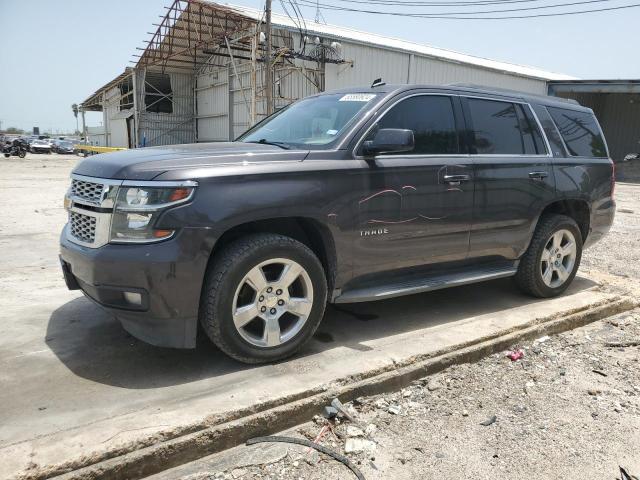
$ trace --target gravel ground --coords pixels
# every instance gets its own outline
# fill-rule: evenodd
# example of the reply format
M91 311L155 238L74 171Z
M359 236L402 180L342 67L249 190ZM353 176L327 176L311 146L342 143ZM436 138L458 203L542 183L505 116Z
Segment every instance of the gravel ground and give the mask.
M617 210L614 224L608 236L604 239L585 251L582 259L581 272L589 273L593 271L614 275L619 277L640 279L640 184L617 183L615 194L617 205Z
M523 478L552 479L619 479L619 465L637 475L640 470L640 310L619 315L570 332L540 339L518 347L525 353L522 359L513 362L501 352L476 363L452 367L437 375L426 378L399 392L360 399L345 405L357 422L328 421L321 417L282 434L314 440L326 425L320 443L341 454L352 448L365 450L346 454L367 479L500 479ZM209 479L277 479L332 480L356 478L348 469L336 461L301 447L278 444L271 447L239 447L163 474L158 478Z
M513 345L513 350L522 349L524 358L511 361L504 352L471 364L456 366L417 382L401 392L359 399L346 405L357 421L329 421L321 417L281 434L314 440L348 458L360 469L366 479L498 479L525 478L550 479L620 479L620 467L640 477L640 309L599 321L579 329L521 345ZM324 455L288 444L263 444L256 446L235 448L160 474L156 479L235 479L332 480L356 478L346 467ZM640 185L620 183L616 191L618 207L615 223L608 237L584 253L581 271L602 281L603 287L637 295L640 276Z

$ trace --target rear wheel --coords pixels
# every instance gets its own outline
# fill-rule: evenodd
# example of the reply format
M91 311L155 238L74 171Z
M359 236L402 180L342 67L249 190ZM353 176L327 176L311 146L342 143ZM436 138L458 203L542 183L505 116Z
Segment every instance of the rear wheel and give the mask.
M582 238L580 230L575 221L569 217L562 215L554 214L541 217L528 250L522 258L515 279L518 286L525 292L534 296L543 298L557 296L566 290L574 279L580 263L582 251Z
M200 321L209 338L223 351L230 356L245 363L261 363L279 360L292 355L312 337L323 316L327 297L326 279L321 263L312 251L303 244L288 237L272 234L258 234L248 236L231 244L218 254L208 272L200 309Z

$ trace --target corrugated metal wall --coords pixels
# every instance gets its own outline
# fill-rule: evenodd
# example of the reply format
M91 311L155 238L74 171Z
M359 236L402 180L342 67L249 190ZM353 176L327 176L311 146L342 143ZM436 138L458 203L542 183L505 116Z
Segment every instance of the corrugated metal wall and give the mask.
M109 146L118 147L129 147L126 119L129 112L127 110L120 112L120 106L121 94L120 89L116 86L105 92L105 98L103 119L105 119L106 129L108 133L108 137L107 141Z
M452 83L471 83L493 87L505 88L543 95L547 93L546 81L491 70L476 66L451 62L404 52L389 50L377 47L341 42L343 47L343 57L348 60L353 60L353 65L327 64L326 69L326 90L371 84L374 79L382 77L386 83L420 83L437 85Z
M224 141L229 139L229 102L228 69L225 67L217 67L211 71L197 76L196 92L197 112L197 133L198 141Z
M214 141L223 141L235 139L251 126L251 102L252 96L251 73L251 62L246 60L236 61L235 70L229 60L225 65L206 67L197 77L196 97L197 101L197 129L199 142ZM301 98L318 93L322 80L322 73L318 71L315 62L297 61L295 66L278 63L274 69L274 104L276 109L281 108ZM258 65L256 72L256 88L258 93L256 101L256 123L266 116L266 102L262 92L265 72L262 65Z
M195 142L194 109L194 76L188 73L166 72L170 77L173 109L173 113L159 113L147 112L145 108L145 84L144 77L145 71L141 69L136 69L136 79L137 105L139 110L138 119L139 141L147 146L165 145Z
M600 123L606 138L611 157L616 161L621 161L629 153L640 152L640 95L624 93L562 93L558 95L563 98L571 98L578 101L582 105L589 107L593 110Z
M296 100L321 91L361 85L370 85L374 79L381 77L388 83L423 83L427 84L468 83L511 89L546 95L547 88L546 81L491 70L475 66L446 61L398 51L341 41L343 59L352 60L353 64L326 64L323 71L315 62L295 60L295 66L280 62L274 72L274 98L276 108L280 108ZM250 106L252 94L251 83L251 62L246 60L236 61L235 71L230 60L223 60L223 64L206 66L195 77L196 115L197 141L225 141L235 138L251 126ZM264 72L260 64L256 73L256 86L258 93L256 103L256 121L262 120L266 111L264 94L260 94L264 78ZM188 119L183 117L184 124L162 137L163 143L170 143L177 136L180 141L193 141ZM148 139L174 126L177 120L165 125L159 125L152 131L149 114L140 116L140 129L145 131ZM291 47L300 43L299 33L283 31L277 31L277 40ZM177 79L175 84L186 90L190 87L189 77ZM192 106L185 99L186 111Z

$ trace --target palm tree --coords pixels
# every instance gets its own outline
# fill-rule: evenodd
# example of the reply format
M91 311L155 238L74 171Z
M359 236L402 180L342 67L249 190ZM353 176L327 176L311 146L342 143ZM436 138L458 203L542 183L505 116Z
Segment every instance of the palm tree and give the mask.
M74 103L71 107L75 118L76 120L76 133L78 130L78 114L79 108L78 110L78 105Z

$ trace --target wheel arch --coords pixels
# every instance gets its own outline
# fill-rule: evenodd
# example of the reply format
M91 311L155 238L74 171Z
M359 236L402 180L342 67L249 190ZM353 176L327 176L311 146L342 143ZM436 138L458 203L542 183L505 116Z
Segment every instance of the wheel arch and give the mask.
M318 258L324 268L329 292L334 288L337 269L337 256L335 243L333 235L328 227L320 221L309 217L291 216L260 219L238 224L227 229L217 240L210 254L207 269L210 266L216 256L225 246L242 237L250 234L265 233L278 234L292 238L302 243L311 249Z
M547 205L541 212L536 223L536 227L542 217L547 214L561 214L569 217L576 221L580 230L583 244L585 243L590 231L591 217L591 209L589 204L585 199L570 198L566 199L557 200Z

